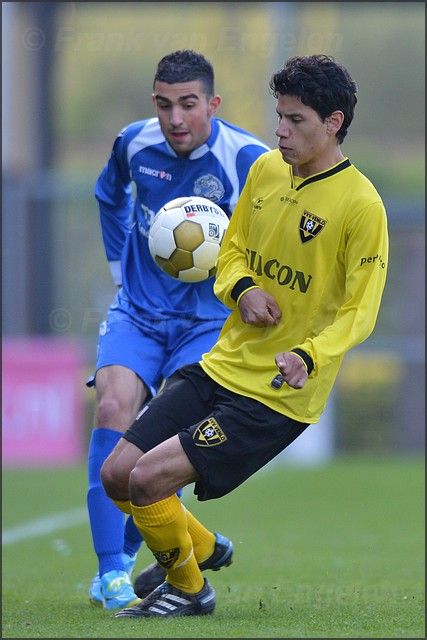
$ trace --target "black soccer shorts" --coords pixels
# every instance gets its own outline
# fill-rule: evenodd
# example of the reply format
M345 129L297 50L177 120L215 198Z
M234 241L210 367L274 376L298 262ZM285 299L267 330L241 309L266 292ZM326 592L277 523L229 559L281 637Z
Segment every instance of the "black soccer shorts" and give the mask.
M201 501L218 498L232 491L269 462L295 440L309 425L292 419L273 410L256 400L230 391L218 384L204 372L199 363L182 366L166 382L165 386L149 403L123 437L145 452L178 433L183 448L190 461L200 476L200 480L196 482L194 492Z

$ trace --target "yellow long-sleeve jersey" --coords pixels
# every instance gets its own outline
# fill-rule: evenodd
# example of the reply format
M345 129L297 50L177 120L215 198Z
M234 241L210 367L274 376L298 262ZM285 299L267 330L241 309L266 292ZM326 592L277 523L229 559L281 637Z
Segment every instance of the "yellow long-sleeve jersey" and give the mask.
M284 162L278 149L264 154L254 163L231 219L218 256L215 294L232 310L215 345L201 360L201 366L214 380L230 390L256 399L278 412L305 423L317 423L323 411L346 352L366 339L374 329L386 280L388 260L388 236L386 212L382 200L371 182L353 166L347 158L329 169L303 180L293 176L291 166ZM249 287L258 286L273 296L282 312L280 324L260 329L243 322L237 306L239 295ZM277 373L275 354L299 348L312 359L313 368L303 389L294 389L285 384L279 389L272 388L271 382Z

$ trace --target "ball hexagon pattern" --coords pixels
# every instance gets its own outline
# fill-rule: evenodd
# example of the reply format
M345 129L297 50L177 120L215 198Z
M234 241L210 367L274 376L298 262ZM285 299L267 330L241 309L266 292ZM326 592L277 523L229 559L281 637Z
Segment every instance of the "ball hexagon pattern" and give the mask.
M164 205L156 215L150 228L148 240L150 253L158 266L170 276L185 282L198 282L214 276L216 272L215 263L224 234L228 226L229 220L227 214L217 205L208 199L197 196L176 198Z

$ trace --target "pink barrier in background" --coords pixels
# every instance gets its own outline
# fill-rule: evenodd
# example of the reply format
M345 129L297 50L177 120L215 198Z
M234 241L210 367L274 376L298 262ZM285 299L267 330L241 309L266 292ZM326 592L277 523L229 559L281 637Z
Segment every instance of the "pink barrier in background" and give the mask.
M45 337L19 339L11 338L2 340L2 457L4 466L30 466L71 464L82 460L84 445L84 402L85 364L84 357L79 345L65 340L52 339Z

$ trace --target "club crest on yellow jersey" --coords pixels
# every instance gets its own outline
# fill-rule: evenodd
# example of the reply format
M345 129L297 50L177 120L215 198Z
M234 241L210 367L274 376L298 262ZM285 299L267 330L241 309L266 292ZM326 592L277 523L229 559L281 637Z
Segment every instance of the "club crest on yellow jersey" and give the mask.
M321 230L325 227L327 221L306 210L304 212L300 220L299 227L299 231L300 237L302 242L305 243L311 240L319 234Z

